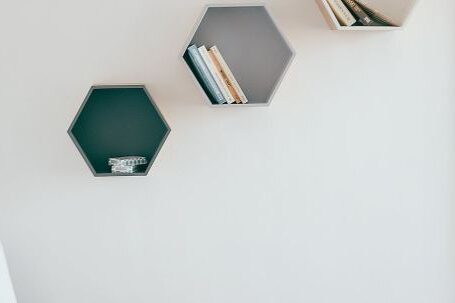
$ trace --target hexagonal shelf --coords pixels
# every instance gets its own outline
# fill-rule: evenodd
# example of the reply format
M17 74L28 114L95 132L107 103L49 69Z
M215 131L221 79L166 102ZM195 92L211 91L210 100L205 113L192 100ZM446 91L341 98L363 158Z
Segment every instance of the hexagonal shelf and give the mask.
M417 4L418 0L361 0L365 5L371 9L376 10L393 21L399 26L345 26L341 25L328 3L327 0L316 0L319 7L330 28L334 30L349 31L367 31L390 30L395 30L403 28L403 27L414 7Z
M154 161L170 131L169 127L144 85L109 85L105 86L92 86L68 130L69 135L79 150L90 169L95 176L111 176L128 175L143 176L147 175ZM145 156L149 163L143 166L139 171L133 174L112 174L107 158L122 156Z
M201 88L209 103L218 106L269 105L294 56L294 52L289 44L280 31L264 5L208 5L196 25L195 29L185 47L182 55L196 81ZM200 46L204 45L208 48L214 46L218 47L228 65L248 100L247 104L219 104L211 100L210 95L200 79L195 74L186 49L193 44Z

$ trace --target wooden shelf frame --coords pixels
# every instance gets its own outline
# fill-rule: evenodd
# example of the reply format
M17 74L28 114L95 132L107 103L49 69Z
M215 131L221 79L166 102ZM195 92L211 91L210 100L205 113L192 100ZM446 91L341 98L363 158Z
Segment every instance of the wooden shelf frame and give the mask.
M368 6L375 9L394 20L399 26L344 26L339 23L335 15L326 0L315 0L324 18L331 29L341 31L390 31L403 29L416 5L418 4L419 0L363 0Z

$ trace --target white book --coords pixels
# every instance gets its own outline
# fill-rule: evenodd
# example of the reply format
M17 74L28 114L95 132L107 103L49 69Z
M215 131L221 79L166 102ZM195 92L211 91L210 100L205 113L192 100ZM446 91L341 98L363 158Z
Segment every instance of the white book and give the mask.
M112 166L111 171L113 173L120 173L131 174L137 172L137 168L134 166Z
M236 101L234 98L231 94L226 84L222 78L211 59L208 53L207 49L204 44L203 46L202 46L198 48L199 52L210 72L221 92L226 101L230 104Z
M348 26L354 25L353 24L357 21L343 2L342 0L326 0L332 10L337 18L341 25Z
M239 96L241 102L243 103L247 103L249 101L248 100L245 95L239 84L236 80L232 72L221 54L219 50L216 46L214 46L210 48L211 52L215 55L218 61L221 65L225 73L234 87L236 91Z
M123 165L130 165L128 166L136 165L140 165L147 164L147 161L145 157L139 156L128 156L124 157L121 157L109 158L108 163L110 165L118 165L116 166Z

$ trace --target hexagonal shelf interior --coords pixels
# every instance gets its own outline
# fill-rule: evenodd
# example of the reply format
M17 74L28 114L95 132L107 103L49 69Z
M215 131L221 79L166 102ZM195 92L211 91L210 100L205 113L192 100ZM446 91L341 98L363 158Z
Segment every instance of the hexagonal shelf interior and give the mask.
M68 133L79 150L87 164L95 176L128 175L143 176L147 174L169 133L171 130L145 87L141 85L110 86L92 86L70 127ZM111 168L108 164L109 157L120 157L122 156L143 156L147 158L149 164L140 166L137 172L130 174L111 173Z
M191 45L211 47L216 45L248 100L247 104L222 104L226 105L265 105L269 104L294 56L294 52L280 31L264 5L238 5L234 6L212 5L206 7L189 41L185 46L183 57L194 77L210 104L221 106L211 98L210 94L197 74L191 62L187 49Z
M326 21L331 29L345 31L366 31L389 30L395 30L403 28L410 14L419 0L361 0L361 3L373 11L376 11L393 21L397 26L345 26L341 25L331 8L327 0L316 0L317 3Z

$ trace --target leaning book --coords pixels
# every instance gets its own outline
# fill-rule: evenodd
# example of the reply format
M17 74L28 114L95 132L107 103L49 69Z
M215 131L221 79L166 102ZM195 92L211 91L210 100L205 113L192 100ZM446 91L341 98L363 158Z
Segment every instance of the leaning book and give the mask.
M210 51L215 57L220 64L223 71L223 73L225 73L240 99L241 103L246 103L249 101L248 100L236 79L233 74L231 70L221 54L221 53L217 46L210 47Z
M340 24L344 26L351 26L357 21L343 2L342 0L327 0L328 3L331 9L335 15Z
M217 103L221 104L226 101L223 96L214 79L203 60L196 45L191 45L188 49L188 55L191 62L193 66L199 77L208 91L212 100L213 99Z
M363 9L353 0L343 0L343 1L352 12L353 14L357 16L360 23L365 26L372 26L377 25Z
M205 45L202 46L198 48L198 49L201 56L209 70L209 71L214 79L224 98L227 102L229 104L233 103L235 101L222 77L218 71L214 63L210 57L210 56Z
M399 25L391 18L387 16L383 13L370 6L365 2L362 0L355 0L355 2L378 24L376 25L388 26L399 27Z
M235 103L242 103L239 95L232 82L226 73L226 71L222 68L221 64L212 50L209 50L208 53L210 58L213 63L213 64L216 69L218 74L224 83L226 87L229 91Z

